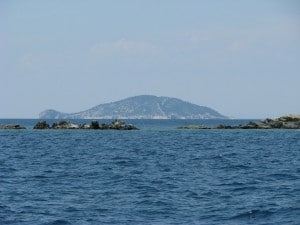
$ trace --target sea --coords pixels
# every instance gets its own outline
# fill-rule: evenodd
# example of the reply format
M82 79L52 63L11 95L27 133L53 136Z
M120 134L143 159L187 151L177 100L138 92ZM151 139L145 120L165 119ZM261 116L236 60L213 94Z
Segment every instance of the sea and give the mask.
M141 130L122 131L112 130L35 130L31 129L39 120L1 119L0 124L19 124L26 126L27 130L0 130L0 225L18 225L37 224L50 225L129 224L158 224L241 225L245 224L262 225L300 225L300 130L180 130L176 127L191 124L213 126L221 123L231 125L245 124L248 120L124 120L136 126ZM90 123L90 120L75 121L79 123Z

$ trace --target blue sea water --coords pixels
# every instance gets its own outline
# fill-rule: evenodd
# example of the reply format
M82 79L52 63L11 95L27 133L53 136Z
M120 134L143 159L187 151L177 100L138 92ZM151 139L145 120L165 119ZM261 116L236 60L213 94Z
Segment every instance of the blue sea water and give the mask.
M27 130L0 130L0 224L149 224L228 224L232 225L249 224L291 224L295 225L300 223L300 130L176 130L177 125L200 124L212 125L221 122L212 120L203 121L173 120L150 120L128 121L143 129L134 131L90 130L32 130L36 120L0 120L0 124L17 123L27 126ZM228 124L238 124L244 121L228 120Z

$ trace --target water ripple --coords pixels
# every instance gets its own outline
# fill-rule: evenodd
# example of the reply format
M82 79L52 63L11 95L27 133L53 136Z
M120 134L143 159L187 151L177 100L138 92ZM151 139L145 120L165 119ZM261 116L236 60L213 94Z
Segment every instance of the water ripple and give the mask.
M299 148L300 133L291 131L212 131L143 130L134 132L92 131L31 131L21 132L0 132L0 224L170 224L296 224L300 220L299 205L300 201L299 176L300 163Z

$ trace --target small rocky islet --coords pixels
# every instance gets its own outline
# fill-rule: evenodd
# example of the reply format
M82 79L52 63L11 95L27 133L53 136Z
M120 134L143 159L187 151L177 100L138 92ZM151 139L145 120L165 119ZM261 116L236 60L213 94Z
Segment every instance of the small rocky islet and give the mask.
M55 130L56 129L74 129L95 130L138 130L138 128L131 124L125 124L124 120L116 119L110 124L104 124L106 123L99 124L99 122L95 120L91 121L91 123L89 124L78 124L68 121L63 120L54 123L50 126L47 122L43 120L38 122L33 128L33 129L38 130L44 130L51 129ZM0 125L0 129L27 129L18 124L11 124L9 125Z
M95 120L91 121L91 123L89 124L79 124L73 123L69 121L60 121L53 123L51 127L46 121L40 121L32 128L35 129L80 129L107 130L138 130L138 128L131 124L127 124L122 120L116 119L110 124L104 124L106 123L99 124L99 122Z
M300 115L289 115L287 116L283 116L276 119L270 119L268 118L264 120L256 122L252 121L246 124L242 125L242 124L235 126L220 124L214 127L210 127L202 125L190 125L178 127L177 129L300 129Z
M8 124L4 125L0 125L0 129L16 129L14 130L26 129L26 128L18 124Z

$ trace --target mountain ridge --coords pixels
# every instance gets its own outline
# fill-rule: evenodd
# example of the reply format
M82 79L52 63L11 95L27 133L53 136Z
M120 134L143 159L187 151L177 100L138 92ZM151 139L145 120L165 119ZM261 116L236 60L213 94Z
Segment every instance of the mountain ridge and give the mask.
M109 103L100 104L91 108L90 109L75 113L64 113L51 109L43 111L39 115L39 119L117 119L115 118L124 119L221 119L228 118L213 109L205 106L201 106L176 98L162 96L160 97L152 95L138 95L140 96L135 96Z

